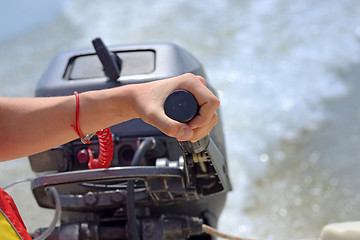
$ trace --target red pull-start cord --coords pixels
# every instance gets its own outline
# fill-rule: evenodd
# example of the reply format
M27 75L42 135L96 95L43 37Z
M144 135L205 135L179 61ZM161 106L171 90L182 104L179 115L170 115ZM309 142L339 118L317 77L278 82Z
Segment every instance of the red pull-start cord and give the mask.
M107 128L94 133L98 136L99 142L99 146L100 152L98 158L94 159L93 153L90 147L87 150L89 155L89 159L88 166L90 169L103 168L108 168L111 163L113 155L113 141L111 132L109 128ZM75 91L74 93L76 100L76 112L75 125L71 123L71 126L74 130L79 136L84 144L91 144L90 140L91 136L87 135L84 137L80 128L79 123L79 118L80 100L78 92Z

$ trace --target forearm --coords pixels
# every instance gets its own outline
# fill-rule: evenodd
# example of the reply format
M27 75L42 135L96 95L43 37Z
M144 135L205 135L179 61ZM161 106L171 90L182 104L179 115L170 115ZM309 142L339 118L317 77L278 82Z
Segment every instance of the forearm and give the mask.
M156 127L166 135L176 138L180 141L197 141L208 134L217 121L216 109L219 105L219 100L206 87L204 78L191 74L185 74L177 77L140 84L133 84L110 89L80 93L79 124L81 132L85 135L116 124L135 118L139 118ZM8 160L33 154L61 145L79 137L70 124L75 124L76 114L76 101L74 96L59 97L19 99L9 98L0 98L0 161ZM187 124L174 121L166 116L163 107L164 100L173 91L180 89L188 90L194 95L200 107L199 114Z
M76 102L74 96L67 96L64 97L17 99L0 98L0 129L1 133L0 144L0 161L11 159L36 153L63 144L79 137L72 128L70 124L75 123ZM84 135L98 130L130 119L137 116L132 108L133 104L130 104L131 87L117 88L97 91L93 91L80 94L80 104L79 125Z

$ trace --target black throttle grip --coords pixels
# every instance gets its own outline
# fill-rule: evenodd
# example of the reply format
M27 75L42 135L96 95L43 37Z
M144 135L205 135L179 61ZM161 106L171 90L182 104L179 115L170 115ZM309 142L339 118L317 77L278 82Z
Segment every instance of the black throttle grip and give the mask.
M167 97L164 103L164 109L167 116L174 120L184 123L186 123L190 121L197 115L199 110L199 106L194 96L190 92L183 90L176 90ZM208 147L209 143L209 136L207 136L195 142L185 141L180 141L179 143L181 147L185 152L192 153L198 153L204 151Z
M167 97L164 104L164 108L166 115L172 119L177 121L179 122L186 123L192 120L198 113L198 104L195 98L190 92L183 90L176 90Z

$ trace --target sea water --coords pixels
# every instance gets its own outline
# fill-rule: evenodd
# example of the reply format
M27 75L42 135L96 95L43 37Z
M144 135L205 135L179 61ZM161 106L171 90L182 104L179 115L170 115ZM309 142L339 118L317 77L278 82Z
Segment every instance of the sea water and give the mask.
M54 55L60 51L82 48L91 48L91 39L101 37L107 45L129 43L167 41L179 44L189 51L202 62L206 70L209 83L218 90L224 127L233 190L229 195L218 228L223 231L245 237L261 239L298 239L319 236L323 226L332 222L360 220L359 146L360 142L360 83L358 77L360 73L360 3L356 0L340 1L332 0L322 1L252 0L204 1L167 0L147 1L50 1L37 0L30 3L24 0L15 5L7 1L0 1L0 95L14 97L33 97L37 81ZM53 210L39 209L26 183L9 189L18 205L29 231L46 226L52 217ZM0 186L19 178L33 176L26 157L0 164Z

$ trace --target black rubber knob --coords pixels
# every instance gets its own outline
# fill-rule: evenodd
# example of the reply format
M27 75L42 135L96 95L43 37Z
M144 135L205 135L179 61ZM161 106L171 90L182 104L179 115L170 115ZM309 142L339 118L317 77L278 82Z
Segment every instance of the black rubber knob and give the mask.
M198 114L199 107L197 102L194 96L190 92L183 90L177 90L170 94L165 101L164 106L165 111L166 115L174 120L185 123L188 122ZM199 140L196 142L184 141L180 141L179 143L182 150L188 153L199 153L203 151L208 147L210 139L209 136L205 136L204 138Z
M167 116L174 120L184 123L188 122L197 115L198 111L198 104L195 98L190 92L183 90L177 90L170 94L166 99L164 105L164 109Z

